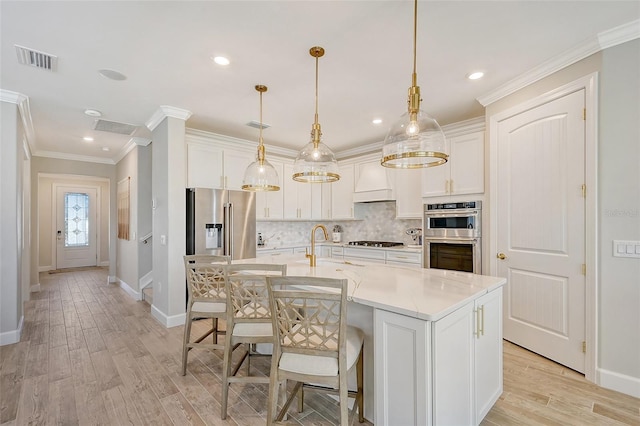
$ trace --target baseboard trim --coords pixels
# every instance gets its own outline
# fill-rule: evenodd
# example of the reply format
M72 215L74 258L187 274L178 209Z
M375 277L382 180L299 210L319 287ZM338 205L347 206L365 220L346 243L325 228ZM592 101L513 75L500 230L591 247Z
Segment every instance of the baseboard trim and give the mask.
M150 285L153 281L153 271L149 271L149 272L139 279L139 287L141 290L145 288Z
M633 377L604 369L598 368L597 371L599 385L605 388L614 390L640 399L640 378Z
M185 323L186 313L170 316L168 316L162 312L153 304L151 307L151 313L154 318L167 328L170 328L183 325Z
M47 266L39 266L38 268L38 272L47 272L53 270L55 270L55 267L51 265Z
M0 346L8 345L18 343L20 340L23 327L24 320L24 316L21 316L17 329L6 332L0 333Z
M141 301L141 293L135 290L125 282L123 280L119 279L118 278L118 283L121 288L135 300L139 301L140 299Z
M110 275L106 278L108 278L108 283L117 283L118 281L116 277L117 276L110 276Z
M103 261L98 263L98 266L105 267L111 266L110 265L110 261Z
M40 283L36 283L38 284L31 285L30 288L30 292L39 292L41 290L41 286Z

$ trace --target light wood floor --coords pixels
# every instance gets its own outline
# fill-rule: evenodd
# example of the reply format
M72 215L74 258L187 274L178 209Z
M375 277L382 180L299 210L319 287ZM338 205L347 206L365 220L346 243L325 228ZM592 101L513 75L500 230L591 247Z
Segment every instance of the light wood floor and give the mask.
M151 317L148 303L134 301L120 288L107 282L106 269L40 275L41 292L32 294L32 300L25 304L25 320L21 343L0 347L0 424L15 425L35 424L86 425L100 424L201 425L265 425L266 385L232 386L228 420L220 420L220 386L221 354L198 350L191 351L187 376L180 376L182 327L166 329ZM484 420L482 425L612 425L617 424L640 425L640 400L595 386L576 373L509 343L504 344L504 394ZM289 422L295 425L327 425L336 423L337 404L323 395L309 395L304 413L297 414L293 409ZM256 374L268 374L269 362L265 359L254 363Z

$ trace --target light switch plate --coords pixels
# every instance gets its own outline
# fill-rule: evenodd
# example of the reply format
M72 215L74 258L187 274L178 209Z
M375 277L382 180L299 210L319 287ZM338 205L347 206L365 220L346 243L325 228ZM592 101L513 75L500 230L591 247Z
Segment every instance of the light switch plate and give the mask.
M621 257L640 258L640 241L631 241L617 240L613 240L613 257Z

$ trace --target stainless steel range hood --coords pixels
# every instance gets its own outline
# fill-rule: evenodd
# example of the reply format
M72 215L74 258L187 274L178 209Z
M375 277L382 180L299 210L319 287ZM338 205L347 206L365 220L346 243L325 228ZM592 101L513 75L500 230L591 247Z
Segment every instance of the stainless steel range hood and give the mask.
M395 196L390 177L387 168L383 167L378 161L365 163L358 165L358 178L356 184L353 198L354 202L359 203L390 201L395 201Z

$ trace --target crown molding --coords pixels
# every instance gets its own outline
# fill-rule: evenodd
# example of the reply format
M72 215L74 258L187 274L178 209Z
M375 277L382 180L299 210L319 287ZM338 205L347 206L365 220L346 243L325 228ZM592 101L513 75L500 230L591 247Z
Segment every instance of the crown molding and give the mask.
M598 33L596 36L557 56L543 63L524 74L500 86L495 90L476 99L485 107L527 86L602 50L640 37L640 20L636 20L612 29Z
M170 117L180 119L186 121L192 116L192 112L185 109L169 106L160 106L159 108L145 124L147 128L152 132L165 118Z
M20 116L23 126L29 151L32 154L35 150L36 141L35 138L35 132L32 119L29 100L28 96L21 94L21 93L0 89L0 101L16 104L20 113Z
M111 165L115 165L114 159L97 157L72 154L50 151L36 151L32 153L34 157L41 157L58 159L65 160L79 161L97 163Z
M217 146L224 148L241 149L242 150L255 151L258 143L254 141L248 141L248 140L201 130L190 128L186 128L185 132L187 141L206 144L213 142L215 142ZM266 153L284 157L293 158L297 157L297 151L290 149L267 144L265 144Z

